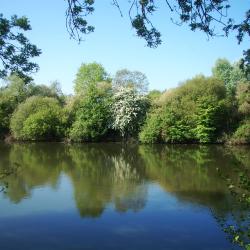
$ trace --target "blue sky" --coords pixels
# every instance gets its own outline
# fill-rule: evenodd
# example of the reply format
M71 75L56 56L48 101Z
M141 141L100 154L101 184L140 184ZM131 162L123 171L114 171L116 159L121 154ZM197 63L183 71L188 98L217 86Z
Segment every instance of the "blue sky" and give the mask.
M208 40L204 33L190 31L187 26L177 26L170 21L169 10L162 5L164 0L158 2L162 2L158 12L153 18L156 27L159 28L162 34L163 44L156 49L151 49L145 46L145 41L135 36L134 30L132 30L127 13L127 8L123 5L124 16L122 19L117 9L110 4L111 0L96 0L96 10L89 20L96 28L94 33L85 37L85 41L80 44L69 38L65 25L65 18L66 2L62 0L1 0L1 7L0 11L4 16L8 17L14 14L28 16L33 29L26 34L32 43L36 44L43 52L41 56L36 60L40 67L40 71L32 76L37 84L48 84L57 79L61 84L63 92L68 94L73 92L73 81L77 71L81 64L95 61L102 64L110 75L114 75L117 70L124 68L132 70L138 70L146 74L150 83L149 88L163 90L177 86L180 82L199 74L210 75L212 66L218 58L226 58L233 62L239 59L242 55L242 50L249 48L249 37L239 46L233 34L228 38L219 37ZM250 8L250 0L232 0L232 7L229 14L238 20L243 16L245 11Z

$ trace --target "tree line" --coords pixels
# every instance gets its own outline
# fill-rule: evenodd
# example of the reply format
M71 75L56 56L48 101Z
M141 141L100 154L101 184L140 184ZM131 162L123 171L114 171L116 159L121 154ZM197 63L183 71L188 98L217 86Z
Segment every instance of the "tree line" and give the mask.
M15 74L5 79L5 85L0 88L0 133L2 138L6 137L21 141L62 140L76 142L86 142L128 140L133 140L145 143L223 143L246 144L250 142L250 82L245 71L241 68L239 63L231 64L227 59L218 59L213 68L211 78L200 75L181 83L178 87L161 92L156 90L148 91L148 81L146 75L138 71L132 71L125 69L119 70L112 79L102 65L97 63L82 64L77 72L74 84L74 95L63 95L58 82L53 82L50 86L42 85L36 85L33 81L29 82Z

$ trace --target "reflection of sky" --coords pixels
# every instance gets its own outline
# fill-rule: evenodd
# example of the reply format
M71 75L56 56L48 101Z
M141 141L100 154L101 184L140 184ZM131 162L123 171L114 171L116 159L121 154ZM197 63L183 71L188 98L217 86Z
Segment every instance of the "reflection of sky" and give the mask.
M217 250L229 249L230 245L225 238L225 236L208 210L204 207L200 207L190 203L183 203L171 194L167 193L161 189L159 185L155 183L144 183L147 187L146 206L141 210L136 212L129 210L125 213L115 212L115 207L110 202L101 216L95 219L85 218L80 218L76 209L71 182L66 176L62 175L56 189L48 187L41 187L34 189L31 196L23 200L18 204L12 204L6 199L2 199L0 207L0 242L4 249L23 249L40 249L158 249L185 249L205 249L219 249Z

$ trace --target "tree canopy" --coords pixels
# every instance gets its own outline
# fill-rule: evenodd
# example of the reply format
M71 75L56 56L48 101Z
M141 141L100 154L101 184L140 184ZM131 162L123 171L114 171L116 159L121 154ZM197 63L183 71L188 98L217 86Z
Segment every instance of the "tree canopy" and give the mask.
M126 69L122 69L117 71L114 78L112 80L113 87L116 89L118 89L121 87L131 87L135 89L137 91L142 93L147 92L149 83L147 78L145 74L141 72L137 71L131 71Z
M27 38L19 31L27 31L32 29L27 18L25 17L17 17L16 15L12 16L9 20L3 17L3 14L0 13L0 78L3 78L10 74L14 73L19 75L26 79L26 80L30 80L29 74L37 71L39 68L37 64L33 62L30 62L30 58L32 58L40 55L41 51L35 45L31 44Z
M74 88L76 93L82 93L87 90L90 85L95 85L100 82L102 82L109 79L107 73L102 65L95 62L94 63L82 64L79 69L76 75L76 78L74 82L75 84Z

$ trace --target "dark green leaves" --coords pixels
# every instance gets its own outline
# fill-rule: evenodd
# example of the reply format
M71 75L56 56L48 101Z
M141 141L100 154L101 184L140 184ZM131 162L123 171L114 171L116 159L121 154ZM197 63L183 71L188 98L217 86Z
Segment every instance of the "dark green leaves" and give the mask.
M27 18L25 17L18 18L16 15L12 16L10 20L4 18L2 14L0 14L0 68L0 78L4 78L9 74L15 73L22 77L26 80L30 80L29 74L35 72L39 69L38 65L36 63L30 62L30 58L32 58L40 55L41 51L34 45L29 43L29 40L19 31L27 31L32 29Z
M151 27L149 28L147 27L146 22L147 18L146 20L144 16L138 15L132 20L132 27L135 28L137 36L145 39L147 43L147 46L153 48L157 47L160 43L161 45L161 38L160 40L161 35L159 31L157 31L151 24Z
M166 0L166 5L174 15L169 15L166 11L166 16L179 25L183 24L187 24L193 32L194 31L199 30L207 34L208 37L220 36L224 35L227 36L231 32L237 31L236 37L239 43L241 43L245 35L250 36L250 10L247 10L245 17L239 24L235 23L233 19L228 16L227 12L230 7L229 0ZM152 22L152 16L157 10L157 1L153 0L128 0L129 6L128 13L132 26L135 30L138 37L143 38L146 42L148 47L156 48L157 46L161 44L161 35L159 31ZM67 24L67 28L71 37L81 42L81 35L90 33L94 31L94 27L88 24L86 17L94 12L94 0L67 0L68 4L68 8L66 12ZM117 7L122 16L123 16L120 6L120 2L117 0L112 0L112 4Z
M86 20L86 16L90 14L94 11L94 0L67 0L68 6L67 10L66 11L66 26L71 38L72 38L80 42L82 39L82 34L88 34L94 31L94 27L90 25L89 26Z

